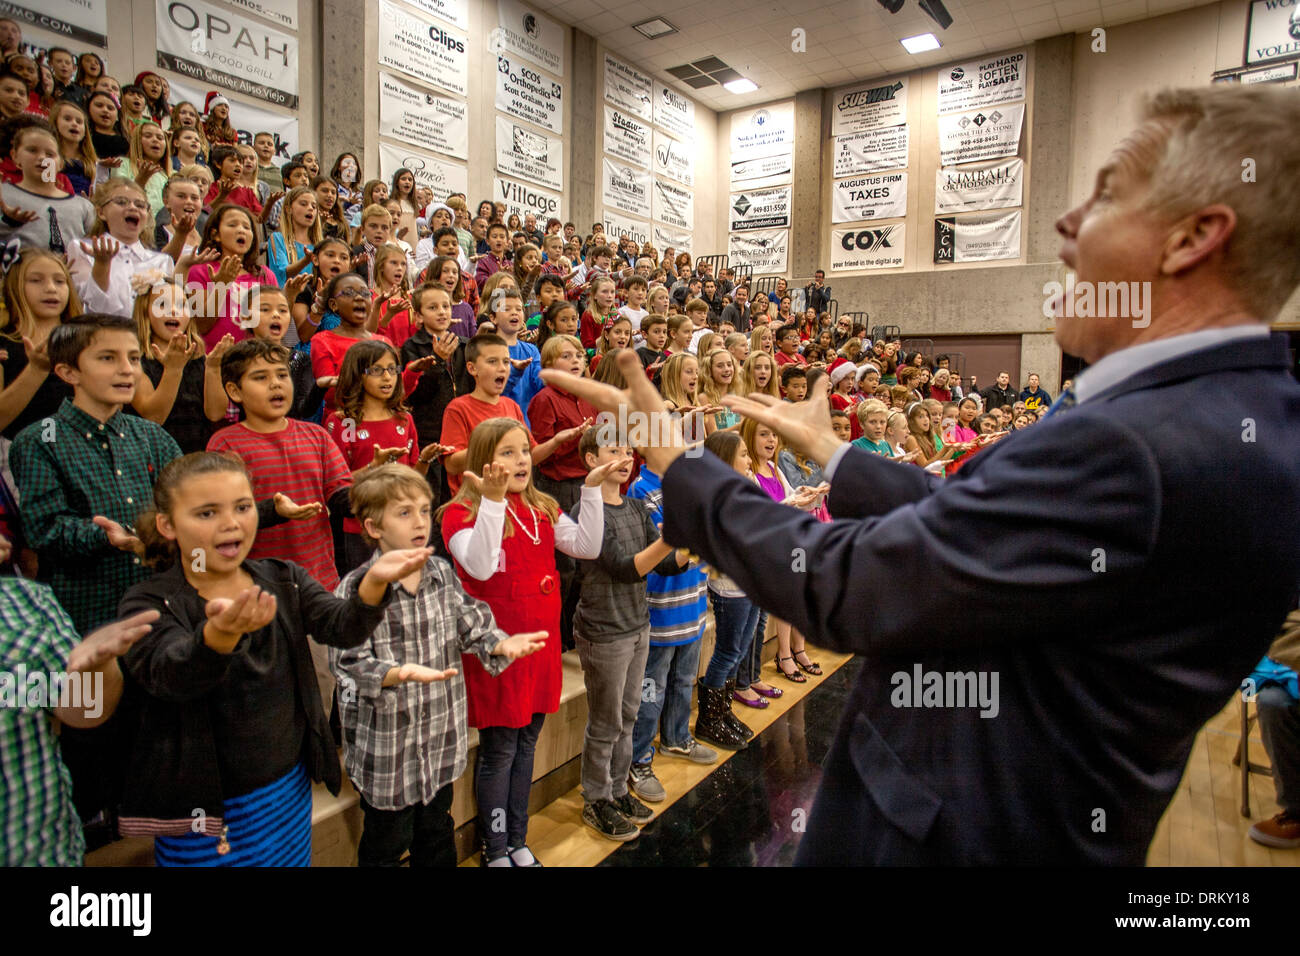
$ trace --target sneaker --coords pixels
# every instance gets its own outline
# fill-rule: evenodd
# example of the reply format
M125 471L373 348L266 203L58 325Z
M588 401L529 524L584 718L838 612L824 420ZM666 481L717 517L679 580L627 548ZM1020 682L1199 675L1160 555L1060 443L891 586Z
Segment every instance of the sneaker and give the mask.
M627 842L636 838L640 831L618 809L611 800L599 800L584 805L582 816L584 822L605 837L616 842Z
M684 758L699 764L712 764L717 762L719 756L715 750L700 743L692 737L688 737L685 743L680 745L674 745L661 743L660 748L661 752Z
M633 763L630 770L628 782L631 789L637 796L652 803L662 802L666 797L666 791L656 776L651 761L642 764Z
M1249 836L1258 843L1275 848L1292 849L1300 847L1300 815L1285 810L1270 819L1254 824L1249 831Z
M638 825L648 822L654 815L653 811L630 793L626 793L612 801L615 807L631 822Z
M507 854L513 866L518 867L542 867L543 865L540 861L536 859L529 848L525 845L520 847L508 847Z

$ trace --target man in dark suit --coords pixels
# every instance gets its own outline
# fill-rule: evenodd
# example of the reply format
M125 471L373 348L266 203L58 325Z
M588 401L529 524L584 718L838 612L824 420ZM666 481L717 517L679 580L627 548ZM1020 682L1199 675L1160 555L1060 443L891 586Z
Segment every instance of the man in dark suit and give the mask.
M1300 558L1300 387L1290 375L1286 343L1266 328L1300 281L1300 257L1290 256L1300 202L1291 192L1300 170L1291 140L1300 123L1300 103L1286 91L1219 87L1163 93L1147 106L1144 123L1113 152L1087 201L1058 220L1063 259L1082 283L1133 282L1146 289L1145 305L1121 316L1078 318L1057 302L1056 338L1063 349L1092 363L1042 422L984 450L947 481L844 445L830 432L824 383L805 404L727 397L727 406L774 427L790 446L820 463L831 483L829 524L770 501L763 492L709 455L689 457L671 419L654 418L645 459L663 478L666 540L695 552L819 644L864 655L865 664L830 754L798 861L831 864L1075 863L1139 865L1182 775L1195 735L1249 674L1297 598ZM544 372L599 407L663 408L628 356L629 392ZM1210 175L1247 152L1275 163L1272 186Z

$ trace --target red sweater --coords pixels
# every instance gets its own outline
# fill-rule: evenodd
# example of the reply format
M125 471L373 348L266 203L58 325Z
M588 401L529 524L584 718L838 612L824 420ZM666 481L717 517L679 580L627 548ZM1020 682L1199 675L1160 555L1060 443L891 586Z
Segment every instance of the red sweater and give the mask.
M260 216L263 210L257 194L256 190L246 186L237 186L224 198L223 203L238 205L250 210L255 216ZM220 193L220 183L214 181L204 201L204 206L209 208Z
M419 454L417 434L413 419L409 413L383 420L348 421L339 410L333 410L325 414L324 427L339 449L351 473L373 464L375 448L406 447L406 453L394 460L399 463L414 467ZM344 531L360 535L362 529L356 518L346 517L343 523Z
M599 411L587 402L548 385L535 395L529 405L528 416L535 442L544 443L560 431L580 425L584 419L597 417ZM556 481L585 477L588 470L579 457L577 450L579 439L575 438L537 466L542 473Z

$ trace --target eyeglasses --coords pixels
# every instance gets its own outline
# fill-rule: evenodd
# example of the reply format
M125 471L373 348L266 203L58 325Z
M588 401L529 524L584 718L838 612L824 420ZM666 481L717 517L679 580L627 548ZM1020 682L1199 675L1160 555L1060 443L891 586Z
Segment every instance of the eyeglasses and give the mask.
M106 201L108 203L123 208L131 207L144 212L149 211L150 207L147 201L126 199L126 197L115 197Z
M334 294L334 298L343 298L367 296L370 293L365 289L347 288L337 290Z
M389 376L396 377L398 374L398 369L394 366L371 366L364 371L366 375L374 377L385 377Z

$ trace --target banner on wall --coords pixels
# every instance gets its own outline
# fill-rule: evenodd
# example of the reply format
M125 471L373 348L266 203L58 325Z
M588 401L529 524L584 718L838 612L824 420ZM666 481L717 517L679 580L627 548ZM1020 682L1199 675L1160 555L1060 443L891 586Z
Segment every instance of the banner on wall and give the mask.
M792 155L784 155L732 162L730 166L730 183L734 186L741 182L755 181L761 185L773 185L790 182L792 174Z
M651 218L651 199L650 195L651 181L650 173L621 163L611 162L609 158L602 158L602 196L605 206L639 217Z
M691 233L672 229L656 222L653 226L653 234L652 243L662 257L666 249L671 248L678 252L690 252L693 238Z
M241 9L246 12L257 15L275 22L279 25L294 30L298 30L297 5L297 0L226 0L230 5Z
M936 169L935 213L965 212L1021 206L1022 200L1024 161L1018 158L951 169Z
M518 213L522 218L531 213L536 215L540 226L544 226L546 220L552 217L563 219L562 205L562 197L522 182L493 176L493 202L503 202L507 208L506 219L512 213Z
M468 159L468 137L467 104L464 100L444 98L406 84L387 74L379 72L380 101L379 134L462 159Z
M834 137L833 175L837 177L901 168L908 166L909 128L906 124Z
M756 274L782 273L786 272L787 264L789 230L772 230L728 234L728 249L731 265L743 265L752 267Z
M651 127L629 114L605 104L604 111L604 153L649 169L651 163Z
M954 263L1018 258L1020 254L1020 235L1021 211L1004 214L980 216L961 220L951 217L935 219L934 263Z
M535 124L555 133L563 133L563 91L560 83L542 75L532 68L508 56L500 55L497 59L496 105L497 109Z
M613 237L615 242L621 237L625 235L642 245L650 240L651 231L649 223L625 218L610 208L605 208L602 215L602 220L607 237Z
M1013 156L1018 152L1024 112L1024 103L1010 106L998 107L988 111L980 110L938 117L941 166L952 166L964 163Z
M907 172L897 172L855 178L834 183L832 194L832 223L839 223L877 219L898 218L906 215L907 187Z
M652 104L653 86L652 78L629 65L606 53L604 91L605 99L621 109L649 122L653 122L653 108Z
M856 133L880 127L896 126L906 122L908 79L902 79L855 87L839 93L832 104L832 135Z
M689 142L694 142L695 105L692 100L657 81L653 81L653 121L655 125Z
M92 44L101 48L107 47L107 0L26 0L22 3L7 1L0 3L0 16L15 20L24 31L29 27L49 32L66 40Z
M1244 61L1245 66L1285 57L1300 55L1300 14L1295 0L1252 0L1249 8Z
M528 180L555 190L563 190L563 160L561 140L523 127L505 117L496 116L496 170L507 175Z
M468 85L468 40L407 12L387 0L379 0L379 44L378 65L394 69L425 82L462 96L466 96Z
M733 162L769 156L792 155L794 146L794 112L792 102L734 114L731 118L730 147L730 157Z
M693 152L685 146L660 131L654 130L653 137L652 171L655 175L669 178L688 186L694 186L694 163Z
M694 231L694 193L673 183L657 179L653 181L652 199L653 219L681 230Z
M567 28L558 22L532 10L515 0L498 0L499 25L493 35L493 50L499 54L516 54L559 76L565 76L565 41Z
M251 145L256 132L268 132L272 134L275 144L274 165L282 165L288 162L293 154L300 150L299 122L296 116L282 113L252 105L240 100L230 99L230 122L237 132L239 143ZM189 102L201 110L207 90L193 86L168 75L172 103Z
M410 4L423 12L451 23L464 32L469 33L469 23L468 4L467 0L405 0Z
M904 263L905 243L905 223L899 223L863 229L849 229L831 230L831 272L902 267Z
M791 222L792 186L755 189L731 194L728 213L731 231L759 229L789 228Z
M466 166L444 161L432 155L399 145L381 142L379 146L380 168L380 178L389 183L397 169L405 167L413 172L417 186L428 186L433 192L436 200L440 201L453 193L466 193L468 188L468 174Z
M157 66L174 72L206 86L219 86L291 109L298 108L298 39L200 0L156 0Z
M943 68L938 72L938 114L962 112L1026 99L1027 54L1024 50L996 57L972 61Z

